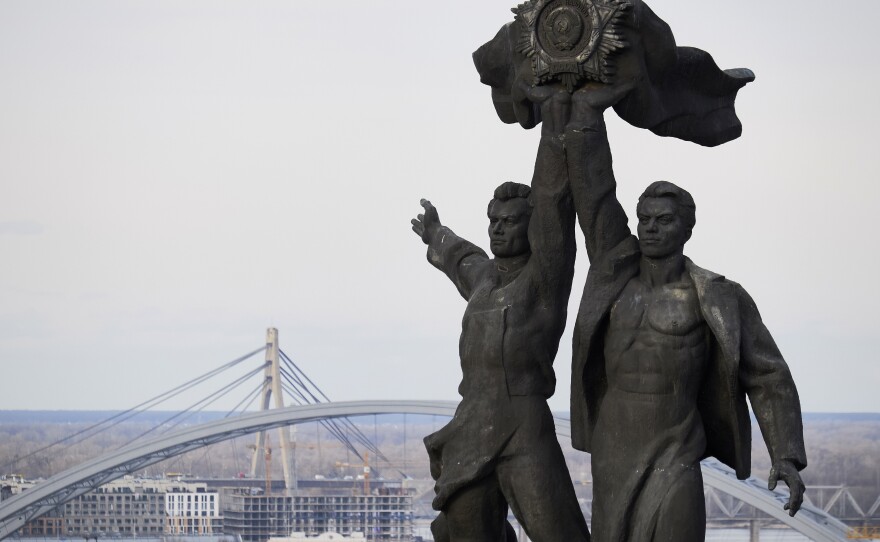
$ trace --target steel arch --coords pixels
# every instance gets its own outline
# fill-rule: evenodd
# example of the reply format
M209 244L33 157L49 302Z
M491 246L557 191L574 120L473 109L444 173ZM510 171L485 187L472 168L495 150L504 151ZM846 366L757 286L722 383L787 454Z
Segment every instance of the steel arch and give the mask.
M457 403L448 401L379 401L340 402L298 406L241 415L237 417L210 422L130 445L67 470L0 504L0 540L7 538L29 521L59 506L112 480L168 458L221 441L267 429L330 418L378 414L417 414L453 416ZM819 509L805 504L794 519L781 508L788 495L780 491L771 492L766 489L766 483L753 478L740 482L729 468L713 460L703 461L702 468L705 483L744 501L816 541L827 542L846 540L847 526ZM570 438L571 428L569 420L555 417L557 435Z

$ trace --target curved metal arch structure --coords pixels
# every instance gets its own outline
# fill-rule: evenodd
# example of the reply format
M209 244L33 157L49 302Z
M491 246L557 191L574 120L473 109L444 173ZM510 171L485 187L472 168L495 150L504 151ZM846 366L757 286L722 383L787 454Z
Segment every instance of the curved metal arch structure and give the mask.
M448 401L352 401L299 406L248 414L207 423L130 445L67 470L0 504L0 540L7 538L29 521L42 515L69 501L110 481L166 459L199 448L236 437L282 426L340 417L380 414L415 414L453 416L457 403ZM744 501L816 541L827 542L846 540L848 527L818 508L805 504L795 518L791 518L782 508L788 496L781 491L771 492L766 489L766 482L751 478L745 481L737 480L732 470L713 459L702 463L704 483ZM557 435L570 438L571 428L569 420L555 417Z

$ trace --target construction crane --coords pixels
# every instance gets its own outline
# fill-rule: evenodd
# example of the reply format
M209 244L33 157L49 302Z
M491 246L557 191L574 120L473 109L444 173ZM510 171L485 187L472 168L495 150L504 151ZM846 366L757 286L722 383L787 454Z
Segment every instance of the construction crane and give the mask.
M364 452L364 464L355 464L340 462L336 462L336 468L347 467L363 467L363 495L370 495L370 478L371 468L369 464L369 452Z
M266 433L263 447L264 449L265 473L265 495L271 495L271 466L272 450L270 442L270 435ZM251 444L246 447L252 450L256 456L260 448L257 445Z

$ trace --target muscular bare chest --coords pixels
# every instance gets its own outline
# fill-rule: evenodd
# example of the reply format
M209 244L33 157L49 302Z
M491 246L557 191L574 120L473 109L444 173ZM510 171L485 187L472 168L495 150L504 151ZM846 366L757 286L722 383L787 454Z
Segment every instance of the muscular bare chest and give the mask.
M708 333L694 286L689 280L653 288L646 286L636 278L630 281L611 309L610 320L605 342L606 371L610 384L626 391L641 393L672 393L692 381L701 380L708 349Z
M635 278L628 283L621 295L611 308L611 326L621 332L642 330L648 332L655 332L665 336L684 336L703 323L696 291L690 282L682 282L665 285L657 288L649 288Z

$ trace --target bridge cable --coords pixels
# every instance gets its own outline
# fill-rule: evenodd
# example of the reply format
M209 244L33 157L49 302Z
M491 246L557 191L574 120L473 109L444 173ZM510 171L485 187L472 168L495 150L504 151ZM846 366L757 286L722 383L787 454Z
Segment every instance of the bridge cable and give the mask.
M357 448L348 436L343 428L339 426L335 419L317 420L334 438L344 445L347 449L353 453L363 462L364 458L360 453ZM311 403L302 393L302 392L289 384L282 382L282 388L290 394L295 402L299 405L321 404L319 403Z
M346 425L355 433L355 438L380 459L390 463L387 458L371 440L348 418L345 417L340 420ZM282 359L288 364L291 369L300 375L308 382L315 391L323 397L325 401L330 402L329 398L296 364L286 353L279 349L279 353ZM309 393L317 403L322 402L309 391Z
M256 400L260 396L264 383L260 382L253 391L249 394L231 410L224 416L224 420L235 414L240 414L247 410ZM240 467L238 453L237 439L233 438L228 441L231 445L236 472L243 472Z
M74 433L6 463L0 465L0 470L4 470L32 456L92 431L93 433L71 444L77 444L102 432L124 421L149 408L153 407L203 381L244 361L265 350L267 346L263 346L256 350L229 362L220 367L193 379L171 390L162 393L137 405ZM97 431L93 431L103 425L108 425Z
M242 413L248 409L259 396L264 385L261 381L253 391L249 394L231 410L223 418L228 418L234 414Z
M364 461L363 457L348 437L344 433L340 427L331 419L326 419L322 420L315 420L323 427L337 440L353 453L362 461ZM292 394L297 390L292 390L288 384L282 383L282 388ZM305 402L294 397L294 401L299 405L307 405L312 403Z
M349 440L349 432L353 434L354 439L371 452L378 458L383 460L388 461L386 457L381 451L376 444L374 444L348 417L342 417L338 422L334 420L330 422L340 433L344 433L346 440ZM355 452L361 460L363 458L359 453ZM317 400L314 404L320 404L321 402Z
M288 385L284 388L292 395L294 400L299 404L319 404L322 402L314 395L308 389L296 375L291 375L284 367L280 367L280 371L282 378L288 380ZM322 421L322 425L338 440L342 443L362 461L365 460L351 441L346 430L342 428L336 420L331 419ZM311 402L306 396L306 392L312 398ZM299 382L299 386L295 383Z
M346 417L340 419L343 425L354 434L355 439L371 452L379 459L389 462L387 458L375 444L348 418ZM316 390L321 395L329 402L329 398L307 377L303 371L292 362L289 357L282 353L282 357L286 362L290 364L292 370L297 370ZM297 380L301 384L318 405L321 401L313 395L297 376Z
M207 406L211 405L248 379L258 373L263 367L259 367L254 370L242 376L192 405L185 410L180 412L168 419L166 422L184 414L186 415L160 434L167 433L194 415L203 411Z
M331 402L329 398L320 389L296 364L294 361L281 350L279 348L279 352L283 359L289 363L291 367L303 377L323 398L326 402Z
M181 419L163 432L167 432L183 421L229 393L233 389L249 378L264 370L264 366L260 366L255 369L247 373L235 380L227 384L212 394L201 399L186 409L177 413L155 426L139 435L130 441L119 447L120 449L131 444L141 438L159 429L164 425L182 416L186 415L182 420Z

